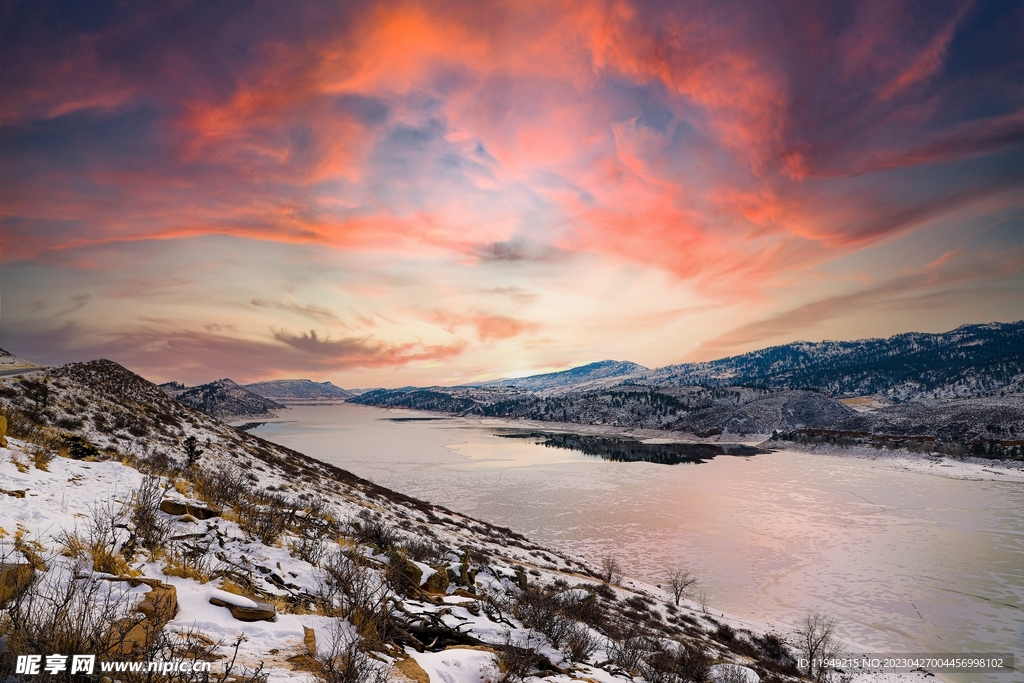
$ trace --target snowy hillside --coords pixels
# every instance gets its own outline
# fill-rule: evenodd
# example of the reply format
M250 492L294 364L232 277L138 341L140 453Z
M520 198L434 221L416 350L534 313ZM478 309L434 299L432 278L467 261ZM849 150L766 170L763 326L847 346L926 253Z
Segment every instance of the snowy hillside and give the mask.
M645 382L654 385L754 385L782 388L813 387L840 397L880 394L900 400L921 397L944 398L968 397L1002 390L1024 376L1024 321L1007 324L966 325L943 334L907 333L884 339L869 339L846 342L826 341L818 343L798 342L704 363L690 363L659 368L648 375Z
M354 393L338 387L329 382L314 382L308 379L287 379L260 382L244 385L243 388L257 395L276 401L300 401L343 400L355 395Z
M479 386L502 387L511 387L536 392L547 392L563 390L572 390L576 391L616 385L628 380L641 378L651 371L646 367L630 362L606 360L558 372L536 375L520 378L499 380L485 383Z
M192 387L187 387L180 383L170 382L160 385L163 390L179 402L190 406L215 417L255 417L268 415L277 410L284 409L285 406L248 390L229 379L222 379L205 384Z
M575 679L601 682L709 680L794 680L797 672L781 633L765 633L765 627L714 612L690 600L626 580L612 557L597 566L538 546L519 535L375 485L349 473L235 429L173 399L157 387L108 360L59 367L40 377L0 379L0 404L9 432L0 456L0 570L4 573L0 598L0 676L10 675L17 654L96 654L98 662L210 661L216 674L242 681L290 680L371 683L387 678L425 683L516 682L532 677L565 683ZM208 680L176 672L178 680Z

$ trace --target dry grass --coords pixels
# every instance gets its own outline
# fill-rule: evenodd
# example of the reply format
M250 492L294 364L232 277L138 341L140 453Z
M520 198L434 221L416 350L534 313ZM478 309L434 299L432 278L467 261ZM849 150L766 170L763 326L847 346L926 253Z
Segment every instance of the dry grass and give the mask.
M165 575L194 580L202 584L209 582L211 578L210 574L195 566L183 562L177 557L172 556L167 558L167 563L162 569Z
M47 550L39 541L33 540L28 538L30 531L19 523L15 535L14 546L16 551L20 552L31 566L38 571L47 571L47 566L41 554Z

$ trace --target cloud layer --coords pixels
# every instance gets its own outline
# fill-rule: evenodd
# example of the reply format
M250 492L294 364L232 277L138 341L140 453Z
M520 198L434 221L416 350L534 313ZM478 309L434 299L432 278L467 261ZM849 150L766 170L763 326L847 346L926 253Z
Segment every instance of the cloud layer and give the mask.
M922 296L945 289L1009 292L1020 286L1024 259L1020 163L1024 150L1024 66L1018 43L1024 8L997 2L643 2L572 0L539 3L414 1L359 4L207 2L146 4L8 3L4 8L0 79L0 228L6 313L0 341L53 363L101 352L155 375L223 376L225 362L251 378L296 373L371 383L406 383L380 373L395 366L424 382L551 368L625 353L648 366L804 337L891 333L904 328L870 303L887 282L916 282ZM965 293L901 322L930 330L975 320L977 307ZM1000 296L984 311L1003 319L1022 317L1024 303ZM943 255L964 277L915 280ZM823 301L837 301L826 317L789 314ZM265 361L257 371L231 358Z

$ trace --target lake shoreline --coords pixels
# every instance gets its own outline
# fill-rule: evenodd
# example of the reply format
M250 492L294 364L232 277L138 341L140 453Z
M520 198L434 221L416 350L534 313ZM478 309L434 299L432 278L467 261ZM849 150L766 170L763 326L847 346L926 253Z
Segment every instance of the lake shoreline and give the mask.
M507 428L633 439L646 443L684 443L718 445L732 444L758 447L771 451L793 451L870 460L893 469L926 474L953 479L1024 482L1024 463L1016 461L919 453L905 449L883 450L860 446L842 447L825 444L805 445L789 442L770 441L771 434L722 434L709 437L701 437L690 433L638 428L628 428L612 425L589 425L573 423L466 416L401 408L388 408L361 406L400 414L408 414L435 419L458 420L470 425L486 429Z

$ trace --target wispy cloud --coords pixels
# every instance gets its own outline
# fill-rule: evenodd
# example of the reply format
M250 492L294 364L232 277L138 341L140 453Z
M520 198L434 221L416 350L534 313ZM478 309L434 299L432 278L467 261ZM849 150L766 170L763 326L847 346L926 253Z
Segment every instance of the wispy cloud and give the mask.
M986 240L1009 244L1021 221L1019 162L1024 135L1018 48L1021 8L1009 3L862 2L841 11L827 3L664 3L645 0L566 0L518 3L423 1L259 6L217 1L76 12L55 23L45 2L25 5L5 17L0 44L0 132L4 153L0 166L0 259L4 264L5 326L31 327L56 311L78 322L81 305L113 336L138 339L185 363L184 346L210 363L231 362L218 349L249 344L322 370L443 358L483 364L484 354L518 344L537 365L603 349L619 350L624 333L602 319L599 300L659 322L636 347L664 358L680 333L688 344L720 336L714 308L742 318L723 350L772 332L754 319L780 317L776 330L796 329L804 306L820 327L833 310L869 310L868 297L817 306L793 282L836 274L856 255L920 237L930 261L953 251L952 262L988 254ZM145 317L170 323L177 346L161 344L132 302L146 295ZM310 269L309 259L246 259L245 252L293 254L295 249L341 265ZM866 266L868 280L913 278L923 264L913 260L889 272ZM978 215L991 227L969 245L941 226L960 221L965 233ZM133 258L150 248L183 255L178 268ZM231 282L218 281L219 268L238 259L248 270ZM319 330L253 341L268 327ZM239 253L207 253L206 244L225 237ZM50 303L45 307L19 306L11 319L11 297ZM210 339L179 331L224 324ZM154 268L174 287L148 287ZM42 276L56 268L67 274L62 287ZM69 292L86 292L93 298L64 305ZM214 340L227 329L244 330L232 341ZM54 358L77 354L72 338Z

